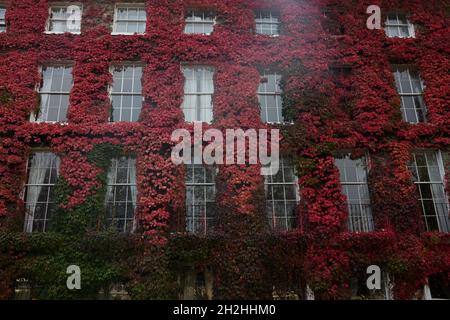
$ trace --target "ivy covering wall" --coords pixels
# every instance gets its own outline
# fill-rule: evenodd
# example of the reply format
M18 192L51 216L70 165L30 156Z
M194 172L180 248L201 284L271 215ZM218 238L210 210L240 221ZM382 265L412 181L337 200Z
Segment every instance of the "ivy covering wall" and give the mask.
M271 298L274 286L279 291L299 290L307 284L319 299L350 298L350 279L370 264L380 264L395 280L395 298L410 299L431 274L444 273L450 279L450 239L448 234L425 232L417 190L406 165L413 149L426 148L448 152L450 143L449 73L450 65L449 3L443 0L419 1L376 0L372 1L292 0L146 0L147 24L145 35L110 35L115 1L76 1L83 4L82 35L44 33L49 2L45 0L6 0L8 32L0 35L0 298L13 298L15 279L26 278L33 284L33 297L41 299L66 298L95 298L100 290L114 283L123 283L133 299L177 299L182 291L182 276L186 269L213 270L215 298ZM217 227L208 238L184 233L185 192L183 167L174 165L170 160L171 134L175 128L193 128L182 119L183 79L180 63L209 65L215 67L214 122L204 128L267 128L261 121L256 91L260 81L259 70L264 69L276 70L282 74L284 116L294 124L280 127L283 137L280 151L293 157L299 179L301 201L297 208L298 228L283 234L272 234L266 223L264 188L259 165L220 165L216 181ZM26 163L32 148L47 148L61 157L60 176L56 188L57 218L48 233L23 234L24 204L21 195L26 178ZM140 228L134 235L119 234L103 228L106 173L112 158L123 154L135 154L137 159L138 217ZM346 228L347 208L332 155L341 150L352 150L355 157L367 151L372 155L369 180L376 231L368 233L349 233ZM29 122L29 114L40 106L36 88L40 82L39 65L59 61L73 61L74 84L71 94L67 125ZM139 61L144 64L143 87L144 104L138 123L108 123L111 107L108 88L112 81L109 65L125 61ZM412 125L401 121L400 100L395 88L391 62L417 65L426 84L424 96L428 110L429 122ZM366 7L378 3L384 12L400 9L408 13L416 28L416 39L387 38L383 30L366 29ZM183 34L185 10L192 7L213 9L220 22L210 36ZM262 8L279 10L282 22L281 37L254 35L254 10ZM82 290L69 291L66 287L66 269L72 263L82 268ZM337 80L330 70L333 65L351 67L351 75ZM337 24L330 24L323 12L335 13ZM447 179L450 173L450 159L445 157ZM338 29L345 32L338 36L331 33Z

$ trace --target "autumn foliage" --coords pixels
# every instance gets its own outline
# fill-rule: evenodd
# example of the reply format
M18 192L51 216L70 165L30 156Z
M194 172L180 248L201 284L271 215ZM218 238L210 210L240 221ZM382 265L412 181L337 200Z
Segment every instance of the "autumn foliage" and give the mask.
M6 1L8 31L0 34L0 223L3 230L20 234L25 208L20 195L26 180L26 163L32 148L47 148L61 156L61 176L71 190L61 208L69 212L81 206L100 189L102 168L88 158L96 145L114 145L137 156L138 216L140 223L139 243L148 247L140 253L146 259L125 269L122 281L136 287L145 282L142 264L153 255L162 268L173 266L165 254L184 251L179 261L200 270L210 266L215 274L216 298L271 298L273 285L281 290L308 284L319 299L349 298L348 286L354 273L371 264L383 265L395 279L396 298L411 298L432 273L450 273L450 237L446 234L425 231L417 192L406 165L412 150L419 148L449 150L450 140L450 27L447 1L386 1L278 0L146 0L147 22L145 35L111 35L114 1L83 1L82 35L44 33L49 1L43 0ZM176 128L192 128L182 117L183 86L182 63L209 65L215 67L214 122L208 126L222 130L229 128L264 128L268 125L261 122L256 91L260 80L259 71L265 69L275 70L283 75L283 100L285 117L293 123L279 126L283 136L281 151L294 159L298 173L301 199L297 209L298 227L286 233L273 235L266 225L263 179L258 166L236 165L220 166L216 182L218 228L209 239L184 234L185 189L183 169L170 161L171 133ZM332 155L339 150L351 150L355 156L369 151L371 157L369 182L376 230L369 233L349 233L346 228L347 208ZM74 85L71 93L67 124L29 122L29 114L40 105L36 88L40 82L39 65L65 61L73 62ZM126 61L139 61L144 64L143 87L144 104L138 123L108 123L111 107L108 88L112 81L109 66ZM401 120L400 100L395 88L391 67L392 63L413 64L419 68L426 87L424 95L429 114L428 122L412 125ZM410 21L416 25L416 39L387 38L383 30L366 29L366 9L369 4L379 4L383 12L400 9L410 14ZM9 297L14 277L28 275L18 267L28 249L11 247L10 241L0 251L0 296ZM184 34L184 12L192 6L216 11L219 22L210 36ZM257 36L254 31L254 9L269 8L280 12L282 24L280 37ZM329 70L338 67L348 67L352 72L338 77ZM162 297L138 291L137 297ZM327 20L330 12L338 18L332 25ZM177 281L167 275L168 288Z

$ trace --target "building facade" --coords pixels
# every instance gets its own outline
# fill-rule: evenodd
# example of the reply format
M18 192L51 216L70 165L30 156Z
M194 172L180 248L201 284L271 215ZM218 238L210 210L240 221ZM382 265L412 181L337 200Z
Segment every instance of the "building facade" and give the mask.
M448 1L402 1L262 0L208 0L88 1L7 0L0 3L0 298L7 299L101 298L107 299L449 299L450 259L449 179L450 175L450 24ZM171 162L172 134L176 128L193 132L194 122L202 122L203 129L279 129L281 134L279 172L261 176L261 164L177 165ZM80 267L81 289L69 290L66 284L68 266ZM381 286L371 291L366 285L367 269L376 266ZM368 10L369 5L378 5L380 13ZM382 28L373 28L377 19Z

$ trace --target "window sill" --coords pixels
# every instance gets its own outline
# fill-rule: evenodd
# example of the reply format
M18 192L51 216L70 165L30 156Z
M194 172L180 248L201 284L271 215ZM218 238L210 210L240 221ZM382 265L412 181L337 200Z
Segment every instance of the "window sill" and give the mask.
M188 35L199 35L206 36L210 36L213 34L211 33L189 33L183 32L183 34Z
M386 38L391 39L414 39L417 37L413 36L402 37L400 36L386 36Z
M290 122L285 121L281 122L262 122L267 124L270 125L282 125L284 126L287 125L285 126L290 125L294 125L294 122Z
M111 32L111 35L115 36L116 35L124 35L128 36L135 35L145 35L145 31L144 33L133 32L135 33L119 32Z
M51 121L35 121L31 120L28 122L35 124L58 124L64 126L66 126L70 124L67 122Z
M80 35L82 33L80 32L71 32L67 31L63 32L55 31L44 31L44 34L50 34L48 35L52 34L59 35L67 33L76 35Z
M200 123L210 125L212 124L212 121L209 121L211 122L197 120L193 121L185 121L187 120L183 121L187 124L188 124L192 125L196 123Z
M268 38L277 38L281 36L280 34L269 35L267 34L256 33L256 35Z

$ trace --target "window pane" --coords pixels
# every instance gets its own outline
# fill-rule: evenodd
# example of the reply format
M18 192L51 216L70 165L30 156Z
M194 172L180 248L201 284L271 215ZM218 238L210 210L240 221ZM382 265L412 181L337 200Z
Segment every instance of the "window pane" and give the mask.
M25 231L29 232L36 231L45 231L46 227L46 222L48 221L53 210L54 194L53 190L59 171L59 159L55 154L48 152L37 152L32 154L28 163L28 179L26 187L26 202L27 214L25 220Z
M213 32L215 16L215 13L211 12L203 11L190 10L186 13L185 24L185 28L184 32L186 33L205 34L209 34Z
M406 26L400 26L399 29L399 36L403 38L404 37L409 37L409 28Z
M393 26L395 27L388 27L389 31L388 35L391 37L399 37L399 30L397 26Z
M297 205L297 187L294 170L291 159L287 158L281 158L279 164L279 170L270 175L265 175L266 204L269 223L273 229L279 231L293 229L295 218L295 209Z
M279 33L279 17L277 13L266 10L260 10L255 13L255 15L256 33L260 34L269 35L278 35Z
M425 220L426 227L428 231L436 230L443 232L449 232L450 221L448 215L448 198L445 192L443 178L443 173L439 164L438 160L440 156L438 152L428 151L426 152L417 152L412 154L412 162L409 166L414 176L418 175L414 172L418 172L419 180L415 178L413 180L417 185L419 190L421 203Z
M115 31L121 33L125 33L127 30L127 22L118 21L117 23L116 21L116 27Z
M401 37L403 38L408 37L412 37L413 35L411 32L413 26L408 20L405 14L390 13L392 14L388 14L385 23L385 28L387 36L392 37Z
M141 80L142 74L142 67L134 65L127 65L123 66L115 67L113 71L113 76L114 82L112 88L112 121L137 121L139 118L140 112L142 105L142 95L132 94L133 93L140 93L142 90Z
M277 108L268 108L267 111L267 122L274 122L272 123L280 122L279 111Z
M418 71L413 68L408 68L404 66L396 66L395 76L396 86L401 98L402 110L402 114L405 121L412 123L425 122L426 120L426 108L422 94L423 90L422 81L418 72Z
M211 34L213 32L214 26L211 24L204 24L203 27L204 27L203 29L203 33L207 34Z
M127 28L127 32L130 33L134 33L138 32L138 23L136 22L128 22Z
M261 117L262 121L267 122L283 122L282 109L281 89L279 85L280 76L276 74L263 73L261 76L262 81L261 82L258 89L258 98L261 110Z
M124 108L131 108L132 102L132 96L130 95L122 95L122 103L121 107Z
M146 19L146 12L144 8L140 8L139 11L139 20L141 20L145 21ZM146 25L144 24L143 24L144 26Z
M397 15L394 13L390 13L387 15L386 24L397 24L398 20L397 19Z
M127 18L127 8L118 8L117 11L117 18L121 20L126 20Z
M41 103L40 108L40 112L36 120L37 122L52 121L66 121L67 117L67 112L69 104L69 93L73 85L72 72L72 67L63 66L61 67L44 67L42 73L42 84L40 90L41 92L40 97ZM53 93L62 93L65 92L68 94L50 94Z
M145 23L141 23L143 22L139 23L138 24L138 28L137 32L140 33L145 33L146 26Z
M186 187L186 230L195 233L206 233L213 224L215 212L214 204L215 198L215 171L214 167L199 165L186 165L186 175L185 179Z
M341 183L343 192L346 196L348 205L349 220L348 222L349 230L355 232L365 232L372 231L374 227L370 204L370 199L369 190L367 182L367 162L365 158L351 159L349 153L336 157L335 163L339 170Z
M137 33L144 33L146 25L146 15L145 8L133 7L119 7L116 11L116 16L114 26L114 31L118 33L130 34Z
M185 77L185 82L184 87L185 93L182 106L185 116L185 120L189 122L194 121L210 122L212 119L212 94L214 91L213 75L214 73L213 69L208 67L183 67L183 73Z
M137 20L138 18L138 10L135 8L129 8L128 13L128 19L131 20Z
M6 9L2 7L0 7L0 32L5 32L6 30L6 22L5 17Z
M81 23L80 19L74 19L68 20L75 11L68 12L66 7L52 7L51 10L49 25L49 31L56 32L79 32Z
M105 199L107 203L108 219L109 226L114 228L120 232L128 232L133 231L134 217L137 201L136 175L135 160L134 158L126 157L122 157L117 159L113 159L107 175L107 191Z

